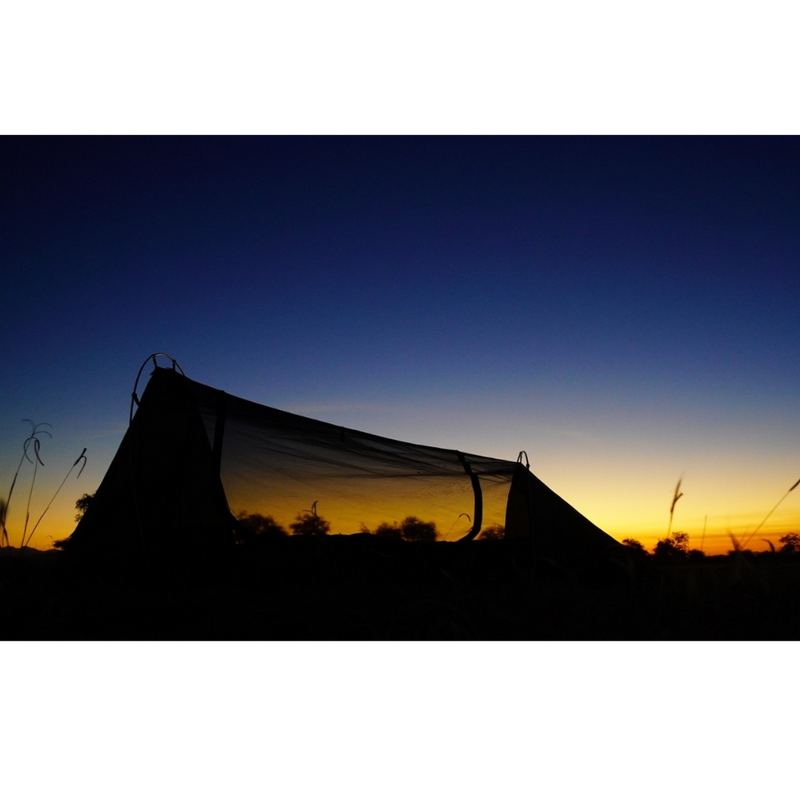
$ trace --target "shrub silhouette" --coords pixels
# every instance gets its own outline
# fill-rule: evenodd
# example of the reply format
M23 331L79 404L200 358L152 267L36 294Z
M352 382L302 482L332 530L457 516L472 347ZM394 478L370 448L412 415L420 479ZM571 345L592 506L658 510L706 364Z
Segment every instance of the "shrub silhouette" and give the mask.
M396 523L391 524L383 522L374 530L374 535L386 538L401 539L403 535L401 528Z
M789 555L800 553L800 536L796 533L790 533L781 537L779 541L781 544L780 552Z
M96 493L85 493L76 501L75 506L76 511L75 520L76 523L80 521L88 509L95 496ZM54 549L65 550L71 545L72 539L71 534L63 538L54 540L52 545Z
M689 535L684 532L675 532L672 535L659 540L654 549L654 556L664 559L681 559L687 557L689 549Z
M401 523L401 529L403 538L409 541L426 541L431 542L436 540L437 536L436 526L434 522L425 522L414 516L408 516Z
M374 530L373 535L389 539L404 539L408 541L436 541L438 533L434 522L425 522L415 516L406 516L399 525L396 521L392 523L383 522ZM362 524L362 532L370 533L369 529Z
M483 529L476 538L482 540L500 540L504 538L505 534L504 526L499 524L494 524Z
M279 538L288 536L288 532L269 515L253 514L248 514L245 510L238 514L236 518L239 523L238 539L240 543L249 542L256 538Z
M635 553L644 555L648 555L646 548L637 540L633 538L626 538L622 540L623 547L624 546Z
M312 512L304 512L297 515L295 522L291 523L289 527L293 530L293 535L306 536L326 536L330 530L330 523L323 518Z
M79 522L89 507L96 494L94 493L90 494L85 492L76 502L75 507L78 513L75 516L75 521Z

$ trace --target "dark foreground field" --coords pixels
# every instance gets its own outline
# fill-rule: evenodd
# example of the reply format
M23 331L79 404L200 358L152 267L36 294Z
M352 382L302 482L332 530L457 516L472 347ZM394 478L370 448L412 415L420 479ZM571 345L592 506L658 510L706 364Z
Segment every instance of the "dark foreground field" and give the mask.
M800 640L800 560L775 554L706 558L696 562L658 562L652 558L560 566L545 562L534 566L528 544L499 542L411 544L344 537L320 539L294 537L236 550L225 558L170 562L154 553L146 563L131 570L126 562L79 570L71 567L65 553L0 549L0 634L3 640L734 640Z

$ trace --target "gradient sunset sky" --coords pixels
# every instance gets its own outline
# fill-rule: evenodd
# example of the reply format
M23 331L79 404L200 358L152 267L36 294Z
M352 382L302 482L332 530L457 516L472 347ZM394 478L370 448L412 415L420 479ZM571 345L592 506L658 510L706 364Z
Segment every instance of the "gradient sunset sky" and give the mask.
M800 340L800 148L795 137L325 137L4 137L2 147L4 381L0 401L0 496L6 496L30 428L22 419L51 423L52 439L43 438L31 525L85 446L89 463L80 478L71 476L31 542L42 549L72 531L75 499L97 488L125 432L135 375L149 353L164 351L175 357L189 377L260 403L390 437L514 460L525 449L535 474L600 527L619 539L632 535L651 548L666 533L676 480L685 494L675 506L673 529L689 532L691 545L720 553L753 530L800 475L800 375L796 367ZM750 543L755 550L800 527L800 490L790 494ZM27 464L15 488L8 528L12 544L18 547L33 467Z

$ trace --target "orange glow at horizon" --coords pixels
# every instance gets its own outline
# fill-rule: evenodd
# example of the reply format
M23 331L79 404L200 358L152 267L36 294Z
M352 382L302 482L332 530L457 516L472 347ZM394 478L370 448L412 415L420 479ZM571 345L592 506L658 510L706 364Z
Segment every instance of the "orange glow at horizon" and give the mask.
M358 532L365 528L373 532L381 523L395 524L410 516L418 517L422 522L435 522L440 541L459 539L470 531L473 523L474 499L471 488L445 500L440 497L434 502L423 494L392 495L387 493L376 493L370 496L352 497L318 489L301 494L287 493L267 502L262 494L257 491L229 496L229 505L234 515L244 512L270 516L288 532L295 519L304 512L311 512L312 500L304 499L312 496L317 502L316 513L331 524L330 534L349 534ZM493 525L504 525L508 487L506 483L500 492L484 492L483 514L481 530Z
M54 541L65 538L71 534L76 526L74 505L77 498L57 498L37 526L38 521L46 506L46 501L42 504L31 503L30 514L26 530L25 524L27 497L17 497L15 492L6 519L6 527L9 545L16 548L20 547L23 535L30 538L31 530L35 529L28 545L34 549L45 550L52 548Z
M762 467L756 480L719 469L722 479L716 480L712 470L687 470L681 487L684 495L676 504L671 530L689 533L689 548L702 549L707 555L724 554L734 547L731 534L746 548L761 551L780 547L779 537L792 532L800 532L800 487L780 500L791 484L796 465L779 463ZM604 459L604 471L589 460L559 464L548 463L532 471L585 517L616 539L634 538L650 551L668 532L670 502L679 471L667 466L637 476L630 464ZM435 523L443 539L459 538L471 528L463 514L474 515L474 501L470 487L465 485L462 491L445 498L383 495L373 502L306 487L272 508L257 499L259 494L230 498L231 511L270 514L287 530L297 515L318 499L318 514L331 522L331 533L353 533L359 531L362 523L371 530L383 522L399 522L410 514ZM55 540L67 537L75 528L75 502L83 493L94 491L99 483L98 475L85 475L78 485L65 485L36 530L29 546L43 550L51 548ZM24 527L30 476L24 475L17 484L6 520L10 546L20 547ZM59 479L40 474L30 505L29 534L57 487ZM483 527L504 522L506 496L501 485L485 487Z
M712 516L689 519L684 518L672 525L671 533L682 532L689 534L689 548L701 550L707 555L723 555L734 549L732 535L740 547L758 552L770 550L769 541L778 550L781 546L779 539L786 534L800 532L800 515L796 511L782 514L776 511L762 527L756 530L765 515L742 515L736 518L729 516ZM639 542L651 553L658 541L668 536L667 515L664 522L650 518L641 518L636 522L623 520L618 517L606 517L602 514L585 513L587 517L599 527L618 541L630 538Z

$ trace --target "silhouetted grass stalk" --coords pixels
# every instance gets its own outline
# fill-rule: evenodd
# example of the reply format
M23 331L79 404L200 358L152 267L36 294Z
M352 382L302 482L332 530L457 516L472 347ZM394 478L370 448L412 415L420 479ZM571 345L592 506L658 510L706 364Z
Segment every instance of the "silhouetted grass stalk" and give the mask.
M671 536L672 527L674 511L675 506L677 502L683 495L683 494L680 490L682 480L682 476L678 481L675 489L673 499L670 508L669 524L668 526L667 537Z
M44 465L39 456L39 442L37 438L34 443L34 470L27 503L25 520L20 548L24 547L24 545L30 514L30 506L38 470L38 465L40 464Z
M37 426L31 419L23 419L22 422L26 422L30 424L32 429L31 435L23 442L23 452L12 482L11 486L2 511L2 544L7 547L10 544L6 526L7 515L16 482L21 468L25 460L32 461L28 455L28 447L35 441L35 449L38 458L38 451L40 444L37 436L43 433L52 436L48 431L38 431L43 424L49 427L49 423L41 423Z
M7 508L7 501L0 498L0 523L2 526L2 535L0 538L0 549L8 544L8 538L5 526L5 520Z
M26 455L25 446L23 446L23 453L14 476L5 505L3 509L2 518L3 546L9 546L9 541L6 526L6 519L8 510L14 490L17 479L22 465L26 459Z
M27 540L23 540L22 547L28 546L36 530L66 481L76 466L82 461L83 463L79 472L76 477L79 478L86 464L87 460L85 454L87 448L83 448L82 452L70 468L53 496L40 516L27 538Z
M781 498L756 528L742 543L742 547L745 547L746 545L760 529L779 506L798 485L800 485L800 479L792 485L792 486Z

